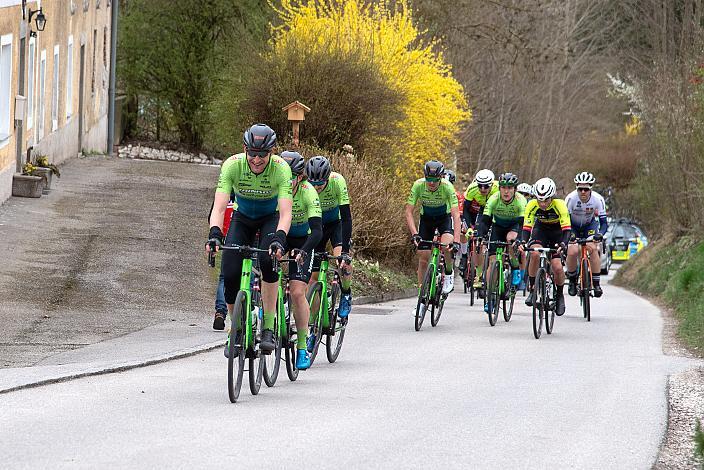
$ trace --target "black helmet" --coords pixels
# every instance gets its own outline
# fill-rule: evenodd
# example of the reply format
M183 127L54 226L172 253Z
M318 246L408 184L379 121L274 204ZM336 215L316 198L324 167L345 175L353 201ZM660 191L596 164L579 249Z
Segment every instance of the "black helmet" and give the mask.
M306 163L305 172L308 180L312 182L324 182L328 180L331 172L331 166L329 160L323 156L314 156Z
M456 175L454 171L450 170L446 170L445 175L447 179L450 183L454 184L456 180Z
M269 153L276 144L276 133L268 126L264 124L255 124L246 131L244 132L243 141L245 147L252 152L265 153Z
M426 163L424 169L424 173L425 177L437 177L441 178L444 173L444 165L440 162L436 160L431 160Z
M280 156L289 164L291 169L293 176L297 176L303 173L305 166L305 162L303 157L298 152L292 151L283 151Z
M507 172L500 175L499 180L499 187L516 187L518 184L518 177L514 173Z

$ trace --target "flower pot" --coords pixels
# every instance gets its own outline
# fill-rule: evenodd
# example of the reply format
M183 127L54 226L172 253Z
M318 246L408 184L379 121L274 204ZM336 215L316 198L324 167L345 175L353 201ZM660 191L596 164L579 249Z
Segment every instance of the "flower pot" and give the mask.
M53 175L51 168L39 167L34 171L34 175L42 177L45 181L45 185L44 190L47 191L51 189L51 186Z
M23 197L28 197L39 198L42 194L46 179L41 176L33 176L16 173L13 177L12 192L12 196Z

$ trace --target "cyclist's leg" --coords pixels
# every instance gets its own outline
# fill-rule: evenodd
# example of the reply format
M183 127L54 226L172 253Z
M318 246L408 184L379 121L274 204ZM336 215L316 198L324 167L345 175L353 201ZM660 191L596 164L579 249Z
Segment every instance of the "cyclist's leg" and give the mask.
M517 255L515 246L508 247L509 258L512 269L512 275L511 284L517 287L521 280L522 276L522 272L520 268L520 257ZM512 228L506 235L506 239L507 243L513 244L518 237L518 233L516 229Z
M315 248L315 252L322 252L326 251L328 242L331 238L334 224L323 224L322 230L323 232L321 240ZM319 274L320 268L320 259L315 258L313 262L312 273L309 282L309 286L318 281Z
M340 284L341 292L339 313L340 317L344 318L348 316L351 310L352 300L351 285L352 265L346 265L344 270L340 270ZM342 253L342 225L339 221L331 234L331 244L333 248L333 256L340 256Z
M263 307L264 308L263 321L262 348L263 350L273 349L273 342L266 341L270 336L273 340L273 331L275 322L277 298L278 294L278 273L273 270L272 260L268 253L260 253L258 257L261 270L262 283L261 287ZM278 213L256 220L261 232L260 249L267 249L273 240L277 227L279 218Z
M580 252L580 246L575 243L569 243L568 248L566 262L567 274L567 278L569 282L568 292L571 297L577 295L577 274ZM573 231L575 238L582 238L583 233L580 229L573 226Z
M418 286L420 291L422 286L423 280L429 261L431 252L430 249L431 247L425 244L421 243L417 250L418 258L418 270L417 274L418 278ZM435 233L436 226L433 220L428 217L421 216L418 227L418 234L422 240L432 240Z
M242 267L242 254L232 251L224 250L222 256L221 267L221 271L223 275L224 291L224 296L231 319L235 300L239 290ZM252 222L252 220L242 215L238 212L234 212L232 219L231 226L226 238L226 245L246 245L251 243L255 236L256 232L256 227Z

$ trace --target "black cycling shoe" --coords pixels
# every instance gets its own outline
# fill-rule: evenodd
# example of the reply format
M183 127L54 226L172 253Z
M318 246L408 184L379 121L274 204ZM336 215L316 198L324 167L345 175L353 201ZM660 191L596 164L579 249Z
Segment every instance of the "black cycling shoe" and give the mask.
M594 297L599 298L597 297L601 297L603 295L603 291L600 285L594 285L593 289Z
M577 279L572 277L569 277L568 294L573 297L577 295Z
M558 294L556 298L555 307L555 312L557 316L562 316L565 312L565 303L564 294Z
M535 293L534 291L530 291L525 301L525 304L528 306L532 306L535 300Z
M460 275L464 278L466 274L465 271L466 271L467 263L468 259L466 255L462 255L460 259L459 268Z
M224 352L224 356L229 359L229 346L227 342L225 343ZM235 345L239 344L241 335L238 333L235 338L234 341L235 341ZM239 355L239 350L236 346L235 349L235 355Z
M266 329L262 332L260 344L260 348L263 354L270 354L275 348L275 344L273 335L273 331L269 329Z
M225 326L225 314L224 314L220 312L216 312L214 318L213 325L213 329L216 330L224 330Z

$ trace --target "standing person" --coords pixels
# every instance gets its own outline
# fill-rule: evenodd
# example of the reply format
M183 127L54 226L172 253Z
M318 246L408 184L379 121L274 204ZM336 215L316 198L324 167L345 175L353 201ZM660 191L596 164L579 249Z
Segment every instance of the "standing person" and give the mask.
M498 191L498 183L493 172L487 169L482 169L476 175L474 180L465 191L462 218L465 226L473 231L476 230L477 217L483 212L487 199ZM484 258L484 254L471 253L477 270L474 283L474 289L480 289L482 285L482 274ZM465 256L460 265L466 265L467 260Z
M331 243L334 256L342 256L343 260L338 263L341 276L341 295L339 313L340 318L346 318L351 311L352 301L351 287L352 261L350 254L352 230L352 219L350 207L350 200L345 179L340 173L333 172L329 160L323 156L314 156L307 162L305 171L308 181L318 193L322 211L323 235L315 251L321 252L326 250L327 242ZM317 281L320 268L320 263L317 258L314 262L312 280Z
M304 159L299 153L291 151L285 151L280 155L290 166L293 177L291 181L293 200L291 227L286 238L286 248L297 261L289 264L289 283L297 334L297 345L296 368L302 370L308 369L311 363L310 354L307 349L307 337L310 312L310 306L306 298L307 287L310 279L313 265L313 251L322 238L322 213L317 191L307 181L304 173L305 165Z
M210 221L209 239L220 245L224 243L223 225L225 213L231 192L235 193L237 205L226 241L228 245L250 245L254 243L257 230L261 231L260 248L268 248L269 256L258 255L262 274L263 328L260 345L262 352L269 353L274 350L273 328L275 323L278 274L273 270L271 256L282 256L292 217L292 206L291 171L289 165L273 152L276 142L276 133L266 124L255 124L243 133L243 153L231 157L223 164L214 200L214 206ZM228 313L232 315L235 300L239 289L243 255L234 251L226 251L222 258L222 267L224 272L225 298L228 308ZM206 244L206 251L210 252L210 244Z
M218 282L218 286L216 291L215 312L213 323L213 329L218 330L224 330L227 313L227 306L224 295L224 273L221 265ZM225 213L223 225L223 234L226 238L229 229L235 204L234 202L235 198L234 194L231 194L230 201L227 206ZM211 207L211 211L208 217L209 221L212 214L213 207Z
M591 189L596 180L593 174L586 172L581 172L575 176L574 181L576 189L567 196L565 201L571 218L572 231L577 238L587 238L592 235L594 241L586 246L590 254L590 263L592 274L594 297L601 297L603 293L600 283L601 265L601 258L599 252L601 242L608 229L608 222L604 198L598 193ZM569 245L566 263L568 271L567 276L569 281L568 292L570 296L575 296L577 292L577 273L579 246L573 243Z
M420 289L430 256L430 247L426 246L421 240L434 240L436 230L440 235L440 242L448 245L445 249L445 276L442 290L442 294L448 294L454 289L454 277L453 273L454 259L453 253L459 252L460 232L460 220L457 197L453 186L443 177L444 167L442 163L436 160L431 160L424 165L424 178L417 179L412 187L406 204L405 213L407 225L413 242L418 249L418 284ZM419 201L421 205L419 224L417 230L412 212Z

